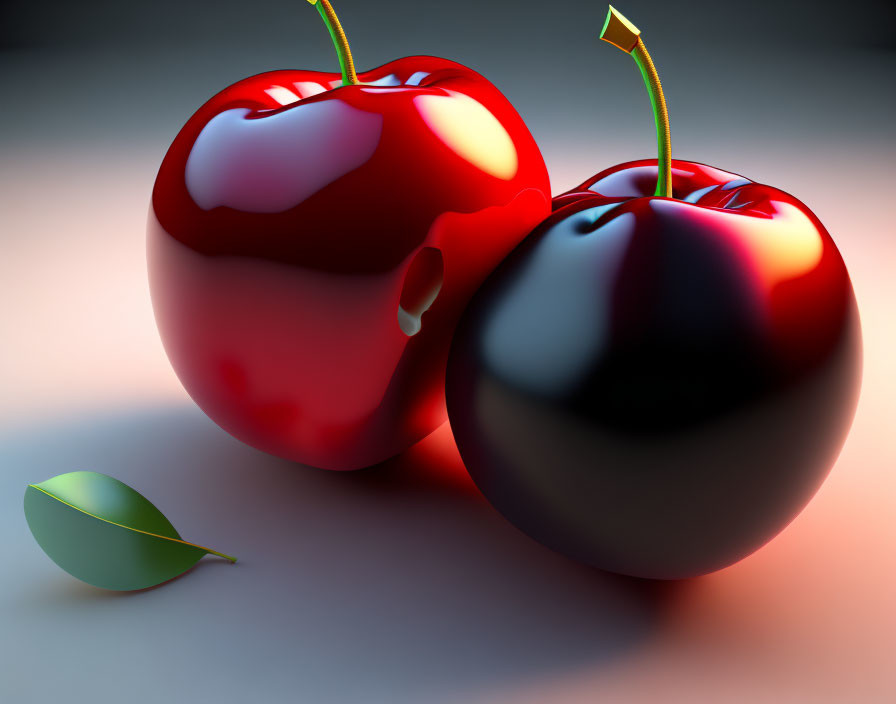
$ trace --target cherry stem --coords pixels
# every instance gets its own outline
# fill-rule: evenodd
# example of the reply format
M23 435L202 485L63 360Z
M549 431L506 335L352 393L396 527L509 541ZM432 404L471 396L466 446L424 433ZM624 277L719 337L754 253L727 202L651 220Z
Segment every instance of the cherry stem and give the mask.
M356 73L349 45L344 31L334 10L328 0L308 0L309 3L317 7L318 11L329 32L335 48L340 65L343 85L355 85L360 83Z
M631 55L640 69L650 100L654 116L657 137L658 157L658 172L655 196L672 198L671 161L671 143L668 113L659 77L653 62L640 36L640 30L610 5L600 38L610 43Z

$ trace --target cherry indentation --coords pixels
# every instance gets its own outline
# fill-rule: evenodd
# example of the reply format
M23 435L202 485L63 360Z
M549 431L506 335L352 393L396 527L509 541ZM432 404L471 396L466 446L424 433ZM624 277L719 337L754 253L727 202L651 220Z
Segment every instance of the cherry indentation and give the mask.
M432 247L423 247L416 255L409 266L402 289L397 315L399 325L403 333L409 337L418 333L422 326L421 317L432 305L436 299L442 286L444 275L444 264L442 255L439 249Z

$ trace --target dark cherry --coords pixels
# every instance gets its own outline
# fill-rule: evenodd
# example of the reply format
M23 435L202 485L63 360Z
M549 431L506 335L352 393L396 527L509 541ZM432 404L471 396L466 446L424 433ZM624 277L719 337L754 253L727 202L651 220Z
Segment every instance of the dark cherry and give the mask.
M860 381L861 345L858 315L850 279L839 252L822 224L803 203L781 191L696 162L647 160L616 165L554 200L554 212L488 277L459 324L447 368L447 398L450 421L463 461L481 491L512 523L546 545L597 567L640 577L683 578L718 570L753 552L782 530L804 507L823 481L842 446L854 413ZM658 181L667 195L655 196Z

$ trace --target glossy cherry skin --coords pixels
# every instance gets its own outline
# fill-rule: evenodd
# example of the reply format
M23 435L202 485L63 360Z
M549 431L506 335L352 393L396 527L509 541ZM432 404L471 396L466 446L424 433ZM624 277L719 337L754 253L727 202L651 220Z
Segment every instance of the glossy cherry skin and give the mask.
M685 578L718 570L755 551L785 527L814 495L838 454L853 417L860 382L861 344L856 304L848 272L829 234L806 206L786 193L701 164L673 161L673 199L652 197L657 172L655 160L616 165L554 201L555 211L493 273L472 300L457 329L446 377L450 422L464 463L481 491L514 525L548 546L599 568L646 578Z
M361 85L341 86L339 74L286 70L257 75L230 86L204 104L180 131L163 161L154 187L148 226L148 267L153 307L164 346L177 375L193 399L220 426L243 441L267 452L317 467L344 470L369 466L404 450L444 422L444 371L452 332L464 305L487 274L550 210L550 189L544 161L524 122L504 96L482 76L454 62L431 57L409 57L359 75Z

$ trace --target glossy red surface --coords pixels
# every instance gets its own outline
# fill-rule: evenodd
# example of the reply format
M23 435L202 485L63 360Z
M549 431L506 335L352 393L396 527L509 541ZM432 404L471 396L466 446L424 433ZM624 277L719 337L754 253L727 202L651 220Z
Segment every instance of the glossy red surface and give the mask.
M573 210L620 203L604 221L632 214L636 232L668 232L687 229L693 237L707 238L706 247L718 249L717 256L731 260L730 272L744 277L742 295L751 301L751 324L757 326L756 335L768 336L769 351L783 367L804 366L818 355L825 356L838 341L855 304L850 279L835 244L819 219L800 200L778 189L704 164L672 160L673 199L651 197L656 181L656 160L642 160L621 164L603 171L578 187L553 199L554 212L574 202Z
M463 461L480 490L512 523L548 546L597 567L640 577L683 578L718 570L753 552L787 526L816 492L840 451L855 411L861 375L861 336L856 304L846 266L826 229L803 203L781 191L702 164L673 161L673 198L655 198L656 160L619 164L554 200L554 212L491 274L471 301L455 334L447 376L447 398L451 424Z
M444 421L444 372L449 342L459 314L484 277L549 211L550 187L542 157L525 124L502 94L480 75L456 63L432 57L407 57L359 75L361 85L342 86L338 73L275 71L248 78L227 88L203 105L178 134L162 163L152 195L147 242L151 298L164 346L178 377L197 404L221 427L252 446L299 462L331 469L355 469L375 463L404 450Z
M555 198L552 207L555 211L575 202L573 210L619 203L607 221L631 212L638 231L668 232L687 228L694 237L710 238L719 255L731 260L728 268L739 277L748 272L743 295L752 301L752 322L760 327L772 348L768 350L782 366L803 365L818 355L825 356L841 337L844 323L854 306L850 279L837 248L818 218L802 202L783 191L704 164L672 160L673 199L651 197L656 181L656 160L631 161L605 170L576 188Z

